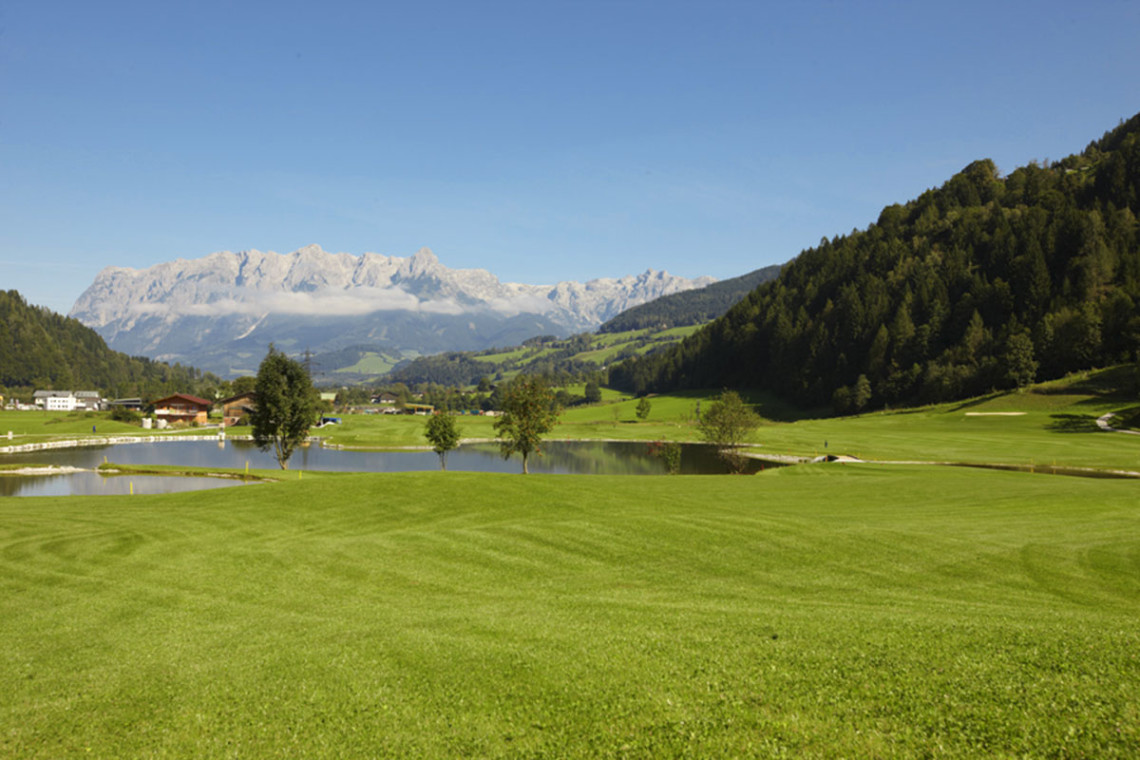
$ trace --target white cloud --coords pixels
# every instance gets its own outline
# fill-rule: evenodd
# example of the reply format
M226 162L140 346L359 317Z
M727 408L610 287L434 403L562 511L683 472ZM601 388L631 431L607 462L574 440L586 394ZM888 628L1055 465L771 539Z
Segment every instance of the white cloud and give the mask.
M130 310L140 315L220 317L237 315L260 317L268 313L275 314L324 316L361 316L380 311L409 311L436 314L460 314L470 310L449 298L420 300L416 296L397 288L379 288L361 287L350 289L320 290L308 292L273 292L243 291L226 294L207 303L162 303L146 302L133 304ZM503 310L507 303L490 305L494 310Z

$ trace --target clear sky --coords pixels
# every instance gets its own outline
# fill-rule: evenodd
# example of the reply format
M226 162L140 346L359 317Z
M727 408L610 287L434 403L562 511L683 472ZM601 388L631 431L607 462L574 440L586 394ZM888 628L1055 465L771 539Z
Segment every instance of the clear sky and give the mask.
M64 313L104 266L146 267L164 261L253 248L285 253L314 242L329 251L407 256L426 245L449 267L485 267L504 280L537 284L634 274L652 268L686 276L730 277L790 258L826 237L867 226L885 205L913 198L978 158L991 157L1005 173L1032 160L1054 160L1077 151L1140 109L1140 2L718 2L714 1L448 2L13 2L0 7L0 286Z

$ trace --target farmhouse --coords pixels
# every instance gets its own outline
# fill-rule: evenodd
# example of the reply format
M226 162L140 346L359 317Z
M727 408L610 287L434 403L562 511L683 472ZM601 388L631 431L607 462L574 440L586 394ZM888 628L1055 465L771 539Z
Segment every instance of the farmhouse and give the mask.
M223 424L227 426L236 424L238 420L252 412L256 405L256 395L252 392L246 392L223 399L219 402L222 406Z
M208 413L213 402L187 394L180 393L154 401L155 416L160 420L165 420L169 423L180 422L203 424L208 420Z
M94 391L76 391L74 395L76 399L76 408L91 411L97 411L105 408L105 403L98 392Z
M386 405L395 405L398 401L398 397L396 394L389 392L383 392L372 397L371 402L375 404Z

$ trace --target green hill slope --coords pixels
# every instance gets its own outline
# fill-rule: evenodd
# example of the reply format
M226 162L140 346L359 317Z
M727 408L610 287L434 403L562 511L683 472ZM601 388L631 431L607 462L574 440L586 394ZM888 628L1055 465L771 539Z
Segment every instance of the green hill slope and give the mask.
M597 331L602 333L619 332L649 328L666 329L671 327L703 324L722 315L760 284L773 280L779 275L783 265L775 265L759 269L739 277L715 283L704 288L668 295L626 310L601 326Z
M482 377L505 378L520 373L541 374L549 376L566 375L576 376L599 371L613 362L662 350L677 343L697 330L698 326L662 329L646 329L594 334L581 334L562 340L551 337L531 339L521 346L477 352L453 352L418 358L397 368L386 377L389 381L409 384L432 383L462 387L477 384Z
M132 357L110 349L98 334L75 319L63 316L43 307L29 305L18 291L0 291L0 385L9 388L97 389L115 396L149 396L178 391L188 392L204 381L218 382L216 378L205 377L195 368L167 364L140 357Z
M673 349L656 356L628 361L611 371L610 382L634 392L703 387L754 387L769 390L808 406L832 403L841 412L886 405L949 400L1060 376L1066 372L1133 360L1140 341L1140 122L1138 115L1078 154L1048 166L1032 164L1003 177L989 160L976 161L943 185L905 204L888 206L868 229L822 242L787 265L777 280L759 287L720 318Z

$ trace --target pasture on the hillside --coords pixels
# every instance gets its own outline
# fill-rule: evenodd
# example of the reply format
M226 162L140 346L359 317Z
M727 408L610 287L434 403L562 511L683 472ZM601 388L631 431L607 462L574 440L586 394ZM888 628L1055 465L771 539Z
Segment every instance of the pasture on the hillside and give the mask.
M384 756L412 757L919 756L1133 757L1140 742L1140 505L1135 482L945 468L829 464L787 468L752 477L501 476L460 473L328 475L203 493L145 497L0 499L0 755L13 757Z
M797 411L769 396L754 393L746 397L767 421L748 438L757 455L812 457L828 454L846 454L869 460L1013 465L1047 470L1053 466L1140 471L1140 436L1101 431L1095 422L1100 415L1140 407L1132 387L1132 368L1124 367L1077 375L1017 392L1005 392L959 402L912 409L878 411L851 417L794 419ZM565 409L550 438L698 441L697 415L717 394L712 391L687 391L648 397L652 408L646 421L636 418L637 398L608 396L606 402ZM365 447L424 445L422 416L346 416L344 426L329 426L318 432L331 443ZM459 419L462 436L470 440L494 438L493 417L466 416Z

